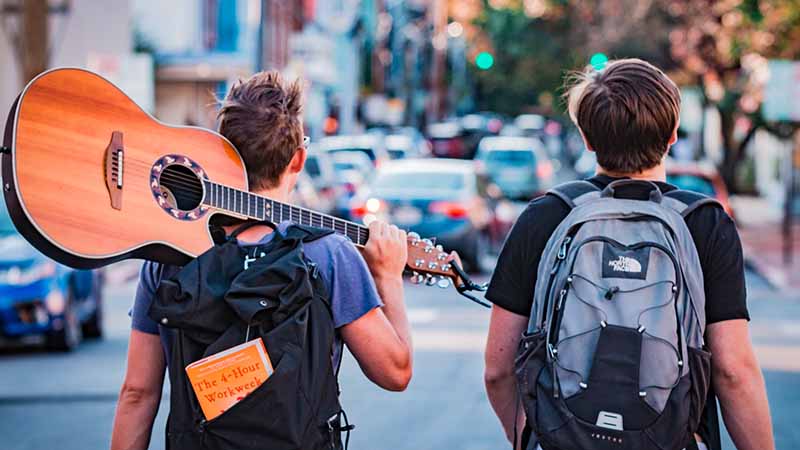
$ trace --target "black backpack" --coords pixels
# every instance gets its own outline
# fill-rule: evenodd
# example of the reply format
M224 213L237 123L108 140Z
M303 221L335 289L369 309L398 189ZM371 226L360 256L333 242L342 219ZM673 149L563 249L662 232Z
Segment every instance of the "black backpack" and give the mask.
M303 244L321 238L331 232L308 227L290 226L284 234L276 229L272 240L263 246L242 248L236 243L236 235L253 223L241 227L222 243L213 247L183 268L165 267L149 316L164 326L171 328L169 374L171 386L170 411L166 429L167 449L208 449L337 450L342 448L341 431L353 428L341 426L343 414L338 398L338 382L331 358L335 332L327 289L315 265L304 257ZM184 369L189 363L256 338L262 338L274 368L272 375L255 390L216 418L206 420ZM244 270L245 258L250 268Z
M716 201L699 195L686 202L682 190L663 194L654 183L625 179L612 182L602 191L590 182L580 181L559 186L549 192L565 201L572 209L548 241L541 260L528 329L523 337L515 365L521 401L534 434L528 449L538 444L545 450L639 450L644 449L677 450L695 448L693 434L698 428L710 383L710 354L704 347L705 298L701 265L693 239L683 219L696 208ZM649 189L649 200L618 199L614 190L634 183Z

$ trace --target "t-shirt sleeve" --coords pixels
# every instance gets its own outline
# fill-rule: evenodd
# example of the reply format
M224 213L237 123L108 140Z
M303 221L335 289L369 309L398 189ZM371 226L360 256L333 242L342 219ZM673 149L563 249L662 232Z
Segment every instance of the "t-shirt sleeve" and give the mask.
M354 245L343 238L333 249L330 254L330 270L329 281L333 319L335 328L339 328L356 320L375 308L382 306L375 283L363 258Z
M138 331L151 334L159 334L158 325L147 315L154 298L156 291L158 272L158 267L156 263L147 261L142 264L140 272L139 282L137 287L133 306L129 312L132 328Z
M513 313L525 316L529 316L533 300L533 295L537 277L538 265L547 242L558 225L569 212L569 207L559 199L550 195L545 195L532 201L520 216L507 237L500 254L485 297L494 304Z
M746 301L747 297L742 246L734 221L719 207L709 206L699 209L688 217L687 223L692 229L702 231L694 233L695 243L699 254L704 277L704 286L706 297L706 318L707 324L728 320L741 319L750 319Z

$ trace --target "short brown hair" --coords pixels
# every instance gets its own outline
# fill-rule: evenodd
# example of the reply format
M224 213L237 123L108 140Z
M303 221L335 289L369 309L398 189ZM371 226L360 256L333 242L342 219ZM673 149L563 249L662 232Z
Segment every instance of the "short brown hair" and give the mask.
M234 84L221 104L218 114L220 133L231 141L241 155L246 167L251 190L275 188L279 184L281 176L304 139L300 114L302 110L302 87L299 80L287 84L277 71L258 72L245 81L239 80Z
M679 120L680 94L676 85L659 69L647 62L637 59L624 59L609 62L605 68L599 71L589 68L573 77L568 93L568 106L570 117L581 130L585 138L596 153L598 164L606 170L623 173L638 173L658 165L667 152L670 138Z

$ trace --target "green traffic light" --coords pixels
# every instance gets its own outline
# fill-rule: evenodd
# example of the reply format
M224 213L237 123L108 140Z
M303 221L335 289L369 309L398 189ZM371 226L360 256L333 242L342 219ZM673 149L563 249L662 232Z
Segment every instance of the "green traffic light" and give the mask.
M597 53L592 55L590 59L590 63L593 68L598 71L603 70L606 66L609 60L607 56L603 53Z
M493 66L494 62L494 58L491 53L486 52L482 52L477 55L475 59L475 63L478 68L482 70L488 70Z

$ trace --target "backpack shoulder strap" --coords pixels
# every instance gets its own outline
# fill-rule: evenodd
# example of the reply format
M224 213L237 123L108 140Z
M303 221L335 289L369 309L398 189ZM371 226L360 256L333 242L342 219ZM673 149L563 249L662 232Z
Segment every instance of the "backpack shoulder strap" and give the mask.
M663 194L664 199L663 204L671 208L680 214L685 219L688 215L702 206L712 204L722 208L722 206L719 201L711 197L692 191L678 189Z
M584 180L578 180L560 184L547 191L547 194L555 196L560 199L571 209L578 205L587 198L586 195L601 191L598 186L588 181Z

